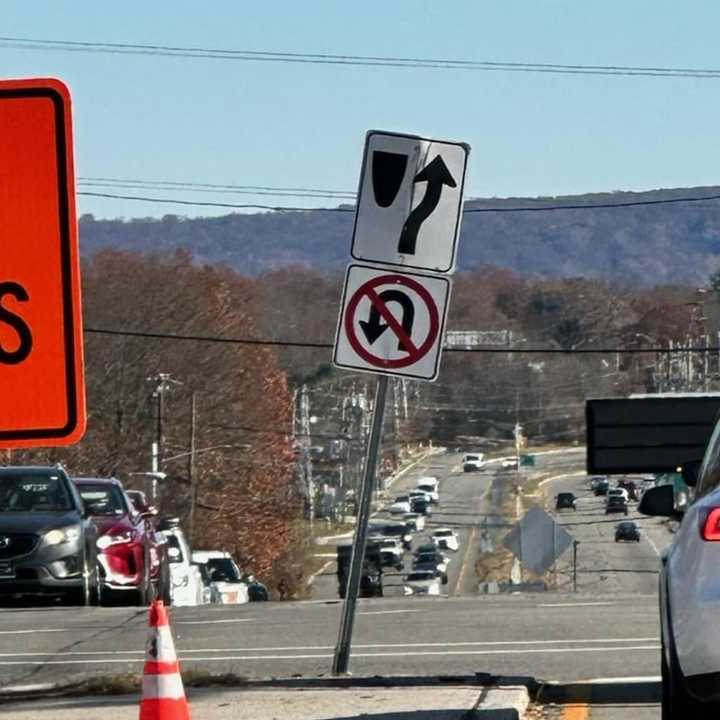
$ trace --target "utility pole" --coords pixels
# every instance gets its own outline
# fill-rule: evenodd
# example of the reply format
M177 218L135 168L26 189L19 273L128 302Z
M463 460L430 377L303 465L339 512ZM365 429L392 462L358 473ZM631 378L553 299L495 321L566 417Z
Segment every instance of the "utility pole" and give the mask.
M188 476L190 488L190 504L188 524L188 534L191 541L193 540L194 526L194 518L197 499L197 481L194 470L194 462L196 446L196 399L197 393L193 391L191 399L190 438L190 449L188 457Z
M152 491L153 497L153 501L157 503L158 495L158 479L160 471L160 467L164 458L164 424L165 404L164 397L166 392L171 389L171 384L182 385L182 383L172 378L170 373L159 372L154 376L146 378L149 382L153 382L155 386L151 397L156 400L156 427L155 432L156 438L152 445L152 473L154 473Z

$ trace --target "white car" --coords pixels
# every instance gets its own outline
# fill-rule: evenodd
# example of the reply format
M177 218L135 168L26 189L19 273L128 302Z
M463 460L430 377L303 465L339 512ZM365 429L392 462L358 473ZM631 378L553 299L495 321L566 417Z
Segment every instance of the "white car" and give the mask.
M457 551L459 548L459 540L456 532L449 528L441 528L434 531L431 536L431 542L439 548L446 548L453 551Z
M167 538L171 588L172 606L195 606L205 604L210 601L210 595L205 590L200 569L191 562L191 551L184 534L176 522L171 521L168 525L162 526L162 533Z
M382 536L369 536L367 541L377 546L381 552L391 554L395 561L391 564L402 564L404 553L405 551L401 540L390 537L390 538Z
M424 492L429 498L432 503L437 504L439 501L439 484L436 478L423 478L417 481L415 492Z
M505 458L501 460L500 465L502 469L517 469L518 462L516 458Z
M404 595L440 595L441 583L441 578L439 573L428 571L420 571L411 573L405 577L403 588Z
M436 477L432 476L424 476L417 479L416 484L416 488L420 488L424 486L430 486L434 492L439 491L439 481Z
M421 514L417 513L407 513L403 516L403 520L411 531L417 532L422 531L425 527L425 516Z
M394 502L388 509L391 514L405 514L411 512L411 504L409 495L397 496Z
M469 472L481 470L484 466L484 455L481 453L469 453L464 455L462 462L464 472Z
M672 544L661 553L659 586L661 626L662 716L664 720L681 720L704 717L717 717L720 713L720 554L720 423L717 422L698 472L698 462L688 463L683 467L683 477L688 485L695 486L694 497L684 506L680 505L673 483L647 488L637 509L643 514L681 519L680 526L672 537Z
M193 562L205 566L212 593L213 601L222 604L243 604L249 602L248 585L241 580L241 573L230 554L222 551L193 551L192 556Z

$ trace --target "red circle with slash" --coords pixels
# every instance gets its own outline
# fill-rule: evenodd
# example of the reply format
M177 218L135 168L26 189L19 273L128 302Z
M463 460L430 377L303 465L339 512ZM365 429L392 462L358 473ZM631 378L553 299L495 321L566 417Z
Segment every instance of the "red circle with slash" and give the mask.
M357 289L348 303L345 315L345 329L349 343L358 356L375 367L387 369L403 368L418 362L428 353L437 339L440 326L439 313L432 296L422 284L408 277L400 275L382 275L366 282ZM430 325L428 336L422 344L416 345L404 330L374 289L381 285L402 285L414 291L425 304L428 312ZM357 336L355 325L355 314L361 299L367 298L406 349L407 357L395 359L382 358L366 350Z

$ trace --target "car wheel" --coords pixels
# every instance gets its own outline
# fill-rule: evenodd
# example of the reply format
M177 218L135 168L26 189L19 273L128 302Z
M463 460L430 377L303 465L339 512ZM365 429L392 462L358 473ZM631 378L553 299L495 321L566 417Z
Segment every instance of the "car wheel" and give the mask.
M166 607L171 606L172 602L171 583L169 567L167 559L162 563L160 575L160 585L158 595Z
M143 575L141 583L136 592L135 604L140 607L147 607L153 598L154 590L150 575L149 555L146 551L143 556Z
M702 717L702 706L687 693L682 678L672 647L670 649L670 664L666 659L665 642L663 638L661 652L661 665L662 685L661 714L662 720L685 720Z

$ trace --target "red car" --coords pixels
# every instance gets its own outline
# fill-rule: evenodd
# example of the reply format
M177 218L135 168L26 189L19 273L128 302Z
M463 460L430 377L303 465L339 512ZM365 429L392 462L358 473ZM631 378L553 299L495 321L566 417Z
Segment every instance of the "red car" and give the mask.
M120 481L114 478L73 478L74 482L91 517L98 529L97 547L100 576L100 595L102 605L115 599L143 606L148 604L153 598L161 598L168 604L170 599L170 584L167 548L163 536L156 532L152 518L158 513L148 506L141 513L126 494Z

